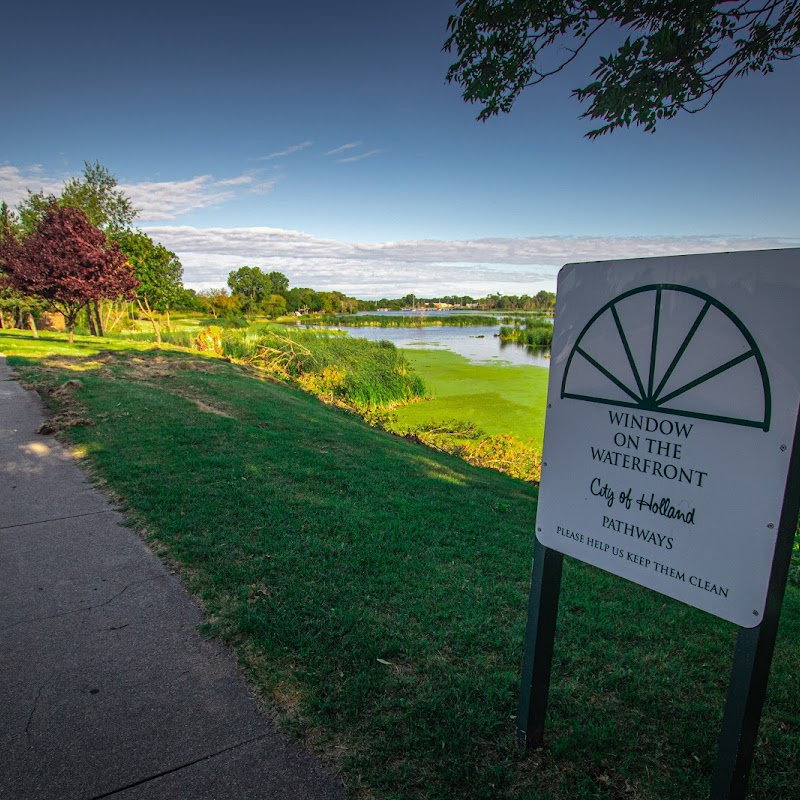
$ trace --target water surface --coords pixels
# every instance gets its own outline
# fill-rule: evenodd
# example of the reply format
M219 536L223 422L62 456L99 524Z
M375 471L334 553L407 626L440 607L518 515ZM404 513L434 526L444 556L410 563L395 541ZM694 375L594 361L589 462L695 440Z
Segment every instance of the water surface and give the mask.
M346 330L351 337L364 338L373 341L391 341L399 348L422 349L446 349L464 357L474 363L506 363L510 364L549 367L549 348L534 348L516 343L503 343L497 335L500 327L493 326L458 327L438 326L426 326L415 328L393 328L337 326L336 330Z

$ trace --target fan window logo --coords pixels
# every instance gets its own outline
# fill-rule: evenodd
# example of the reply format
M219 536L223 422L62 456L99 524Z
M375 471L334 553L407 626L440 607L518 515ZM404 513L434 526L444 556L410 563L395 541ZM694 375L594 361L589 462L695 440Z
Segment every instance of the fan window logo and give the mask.
M561 386L561 397L590 402L769 430L771 411L770 383L763 357L753 337L738 317L718 300L696 289L675 284L658 284L638 288L619 295L597 311L581 331L569 355Z

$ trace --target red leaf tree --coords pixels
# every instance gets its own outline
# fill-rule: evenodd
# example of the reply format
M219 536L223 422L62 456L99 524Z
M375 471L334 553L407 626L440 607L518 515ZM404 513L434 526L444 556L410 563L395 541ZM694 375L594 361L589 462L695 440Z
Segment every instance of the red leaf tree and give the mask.
M103 232L89 222L82 210L69 207L51 207L42 217L35 230L21 242L5 242L0 258L5 274L5 281L19 291L41 297L53 308L64 315L69 333L69 343L73 342L75 324L78 313L88 302L102 299L133 298L138 282L131 266L117 244L108 242Z

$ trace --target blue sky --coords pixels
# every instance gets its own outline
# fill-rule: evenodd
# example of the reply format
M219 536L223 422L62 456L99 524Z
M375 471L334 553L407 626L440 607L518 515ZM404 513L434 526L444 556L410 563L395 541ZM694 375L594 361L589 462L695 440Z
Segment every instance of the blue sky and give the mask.
M63 181L95 158L109 168L141 210L139 225L180 255L187 285L202 288L223 285L230 270L247 263L285 272L292 284L339 290L362 297L554 290L557 268L570 261L674 253L800 245L800 147L800 60L780 65L774 75L731 82L705 112L667 122L653 135L630 129L590 142L569 89L586 82L593 58L522 96L510 115L483 123L443 76L454 57L441 51L452 0L264 2L119 4L80 1L18 4L4 12L5 100L0 117L0 197L15 204L29 188L59 190Z

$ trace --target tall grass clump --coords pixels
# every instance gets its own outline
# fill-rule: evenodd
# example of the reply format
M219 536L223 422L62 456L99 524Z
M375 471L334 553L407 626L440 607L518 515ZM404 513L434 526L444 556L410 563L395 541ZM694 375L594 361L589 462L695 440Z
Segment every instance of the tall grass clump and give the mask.
M501 326L499 334L502 341L515 342L532 346L549 346L552 344L553 326L550 322L539 319L528 321L523 328L515 324L514 326Z
M223 354L234 360L253 364L273 374L296 381L303 387L327 400L351 407L359 411L371 411L387 408L420 399L428 393L424 383L397 348L390 342L372 342L341 335L289 329L278 326L266 326L245 332L226 331L222 337Z

